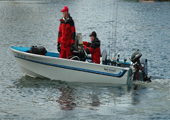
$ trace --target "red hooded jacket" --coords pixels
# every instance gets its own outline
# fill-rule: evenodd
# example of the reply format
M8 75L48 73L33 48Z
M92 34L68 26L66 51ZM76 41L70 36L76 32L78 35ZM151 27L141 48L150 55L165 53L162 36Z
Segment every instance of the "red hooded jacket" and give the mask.
M61 49L66 48L70 47L68 48L70 48L73 43L74 45L75 39L75 35L76 35L74 22L71 16L69 14L69 16L66 21L64 18L60 19L60 23L61 21L59 28L58 36L58 40L57 43L61 43Z
M87 54L91 54L91 60L95 63L100 64L101 51L100 48L100 40L97 38L95 38L92 43L87 42L83 42L84 46L85 44L84 49L86 50Z

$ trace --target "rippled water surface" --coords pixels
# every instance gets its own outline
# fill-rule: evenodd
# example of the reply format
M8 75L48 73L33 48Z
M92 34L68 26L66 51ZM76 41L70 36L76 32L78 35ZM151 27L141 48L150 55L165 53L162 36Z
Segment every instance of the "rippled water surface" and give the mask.
M157 2L130 0L60 0L49 0L47 1L0 1L0 119L15 119L19 120L28 119L59 119L64 120L69 119L73 120L80 119L97 119L95 120L104 119L170 119L170 55L170 2ZM98 36L102 43L101 48L102 50L111 48L111 52L115 52L113 47L116 46L116 52L121 54L121 59L128 58L136 49L140 49L143 54L143 58L148 58L149 62L149 75L153 76L153 82L148 84L144 83L136 82L129 86L125 85L84 84L78 83L68 83L60 81L53 81L46 79L36 79L29 77L24 77L18 66L16 64L13 56L9 48L11 46L24 46L41 45L46 47L48 51L56 51L56 45L59 22L59 20L62 16L61 9L64 5L68 5L76 26L76 31L83 34L83 40L90 41L88 36L91 31L95 30L98 34ZM117 18L117 33L115 38L116 19Z

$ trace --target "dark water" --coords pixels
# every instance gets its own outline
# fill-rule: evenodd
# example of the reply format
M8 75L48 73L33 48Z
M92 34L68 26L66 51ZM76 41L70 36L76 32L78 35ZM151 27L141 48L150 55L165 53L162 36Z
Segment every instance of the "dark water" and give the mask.
M78 0L53 0L49 1L0 1L0 85L0 119L56 119L64 120L69 119L73 120L78 119L109 119L170 119L170 64L170 46L170 2L155 2L151 3L134 0ZM148 58L149 62L149 75L153 76L153 82L148 84L137 82L130 86L124 85L111 85L91 84L69 83L58 81L52 81L44 79L35 79L28 77L24 77L18 66L17 66L10 50L9 51L9 46L24 46L41 45L46 47L50 51L56 51L56 45L59 22L59 20L62 16L61 9L64 5L68 5L76 26L76 31L83 34L83 40L90 41L88 34L95 29L102 44L101 49L107 49L109 52L109 47L111 47L111 52L114 52L114 47L116 44L116 52L121 54L121 58L129 58L132 53L137 49L141 50L144 58ZM117 33L115 38L116 12L117 7Z

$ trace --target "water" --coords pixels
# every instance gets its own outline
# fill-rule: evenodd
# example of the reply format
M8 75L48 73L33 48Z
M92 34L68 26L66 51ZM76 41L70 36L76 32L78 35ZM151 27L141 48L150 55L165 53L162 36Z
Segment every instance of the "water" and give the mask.
M60 119L64 120L69 119L73 120L78 119L110 119L170 119L170 97L169 93L170 89L170 58L169 56L170 52L169 41L170 35L170 2L159 2L149 3L139 2L136 0L121 0L117 2L116 0L80 0L50 0L48 1L0 1L0 75L0 119L15 119L19 120L28 119ZM125 85L114 85L92 84L70 83L59 81L52 81L45 79L34 79L30 77L24 77L18 66L17 66L10 50L9 51L9 46L24 46L41 45L46 47L50 51L56 51L56 45L59 22L59 20L62 16L61 9L64 5L68 5L70 9L70 12L75 22L77 32L81 32L83 36L83 40L90 41L88 35L94 30L97 32L102 44L101 49L107 49L109 52L109 47L111 47L111 52L114 52L115 35L111 34L115 32L116 8L118 4L117 30L116 52L121 54L121 60L125 57L129 58L132 53L137 49L141 50L143 54L143 58L148 58L149 62L149 75L153 76L153 82L148 84L146 83L134 82L134 84L129 86ZM112 46L108 44L113 43Z

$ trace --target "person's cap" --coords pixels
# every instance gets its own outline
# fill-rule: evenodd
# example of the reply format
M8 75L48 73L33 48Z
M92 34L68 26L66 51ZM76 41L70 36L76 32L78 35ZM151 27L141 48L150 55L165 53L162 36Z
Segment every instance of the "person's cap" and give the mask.
M94 31L88 36L92 37L90 36L97 37L97 35L95 31Z
M69 10L67 6L64 6L62 10L60 11L62 12L66 12L64 11L68 12Z

